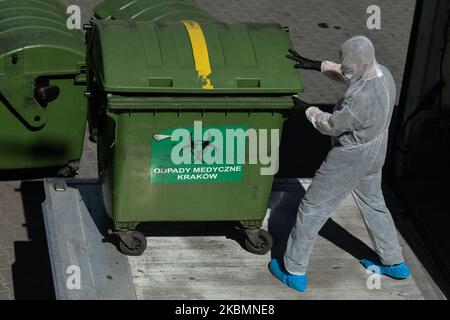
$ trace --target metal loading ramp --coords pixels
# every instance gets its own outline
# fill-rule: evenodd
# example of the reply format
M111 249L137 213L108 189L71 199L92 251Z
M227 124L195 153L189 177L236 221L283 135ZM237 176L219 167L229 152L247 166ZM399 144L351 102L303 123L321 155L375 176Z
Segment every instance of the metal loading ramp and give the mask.
M136 298L129 267L126 257L116 250L115 246L111 243L104 241L108 236L109 222L102 205L100 188L95 180L81 180L47 179L44 184L46 199L43 205L44 218L56 298L62 300L95 299L132 299Z
M46 200L43 209L57 299L268 299L443 299L442 295L402 237L400 241L404 248L404 253L413 275L410 279L399 281L384 277L380 277L380 289L368 289L367 282L370 275L359 265L358 260L371 254L370 241L358 208L351 197L346 199L323 228L314 248L308 273L309 286L306 293L298 293L284 286L269 273L267 266L271 256L278 257L282 254L291 227L294 222L299 201L310 181L294 179L279 180L274 183L268 212L263 226L274 236L274 246L271 253L263 256L254 255L243 250L231 226L211 223L151 223L146 231L149 245L144 255L137 257L126 257L119 253L107 233L110 223L101 204L101 191L95 180L78 180L48 179L45 183ZM80 266L81 289L67 289L68 266Z

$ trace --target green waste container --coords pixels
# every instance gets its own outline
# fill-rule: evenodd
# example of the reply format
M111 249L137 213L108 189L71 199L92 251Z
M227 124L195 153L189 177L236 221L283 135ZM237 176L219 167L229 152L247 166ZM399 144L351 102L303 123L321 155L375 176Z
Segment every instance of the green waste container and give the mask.
M238 221L246 235L245 244L247 251L262 255L270 250L272 243L270 235L259 228L266 214L273 179L272 175L261 175L262 164L249 164L250 137L244 144L238 142L227 144L206 134L211 127L221 133L269 129L281 130L286 114L293 106L291 96L303 90L299 75L285 55L291 44L287 33L278 24L239 24L229 25L217 22L199 23L195 21L161 22L157 23L94 19L88 35L87 67L89 92L97 113L99 170L106 210L114 222L116 231L121 238L120 245L122 252L131 255L140 255L146 248L145 236L136 229L140 223L162 221ZM207 162L197 154L206 154L207 150L216 156L234 153L224 165ZM174 162L173 153L186 156L192 163L178 165ZM173 139L177 128L190 135L182 141ZM243 149L247 160L244 164L236 158ZM195 131L205 134L206 138L202 139ZM174 151L178 147L182 152Z
M72 175L81 156L86 123L87 105L84 95L86 85L85 64L84 60L85 50L83 35L79 30L69 30L66 25L66 7L56 0L0 0L0 123L0 170L25 169L48 167L61 167L60 175Z
M128 20L154 22L169 22L185 20L206 21L213 21L214 19L209 13L197 6L193 0L112 0L105 0L95 7L94 11L96 19L117 20Z
M177 0L173 1L169 0L104 0L94 8L94 19L111 20L127 20L151 22L175 22L183 20L191 20L204 22L209 21L216 21L209 13L202 9L192 0ZM88 111L89 133L91 140L96 141L97 132L96 127L95 107L91 106L92 101L90 99Z

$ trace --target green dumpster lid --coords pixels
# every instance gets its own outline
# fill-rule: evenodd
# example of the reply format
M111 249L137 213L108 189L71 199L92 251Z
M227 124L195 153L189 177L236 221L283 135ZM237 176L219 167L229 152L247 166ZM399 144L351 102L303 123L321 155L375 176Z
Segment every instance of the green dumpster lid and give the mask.
M82 33L78 30L69 30L66 24L67 15L65 7L57 0L0 0L0 59L5 58L9 55L15 52L30 51L24 64L22 71L25 73L42 72L47 69L52 73L75 73L79 67L76 63L84 61L84 43ZM43 50L61 51L59 58L54 60L54 54L50 60ZM37 51L33 58L31 52ZM2 67L0 67L0 75L2 72Z
M90 40L90 50L94 67L99 82L106 92L175 93L202 93L206 94L227 93L241 94L246 93L264 93L289 94L301 92L303 88L297 71L293 67L293 62L285 57L287 51L292 45L286 32L278 24L237 24L229 25L215 22L199 23L192 21L185 21L169 23L151 23L147 22L98 20L94 22L93 34Z
M192 19L198 21L213 20L214 18L206 11L198 7L198 5L191 0L106 0L103 1L94 8L95 16L100 19L123 20L129 20L153 22L160 21L171 21L190 20Z
M16 114L32 128L42 128L46 122L46 111L34 98L34 91L36 78L47 76L80 76L81 68L84 64L85 48L82 33L78 30L68 30L66 23L67 16L65 7L58 0L0 0L0 93L5 104L14 110Z
M31 17L41 17L56 20L61 22L65 22L66 18L66 9L63 4L56 0L0 0L0 21L7 19L21 16L22 17L26 16Z

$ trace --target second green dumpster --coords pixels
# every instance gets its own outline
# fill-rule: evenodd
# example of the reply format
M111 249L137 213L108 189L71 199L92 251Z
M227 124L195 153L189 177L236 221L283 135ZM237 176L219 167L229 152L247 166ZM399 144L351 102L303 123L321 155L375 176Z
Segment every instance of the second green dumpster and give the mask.
M292 94L302 91L302 86L297 72L285 55L291 44L286 32L278 24L242 24L228 25L224 23L187 21L164 23L94 20L88 35L88 83L92 101L97 109L99 168L106 210L115 223L115 228L121 239L120 245L123 252L130 255L141 255L146 246L145 236L135 229L140 223L158 221L239 221L246 236L245 246L248 251L262 255L270 250L272 243L271 235L259 228L266 214L273 175L263 175L261 169L268 165L262 161L252 162L252 156L271 145L270 137L280 138L273 131L280 133L287 110L292 108ZM238 142L240 133L248 136ZM275 155L277 150L268 150Z
M0 0L0 151L0 170L27 169L47 167L62 167L60 175L73 175L77 169L82 150L86 123L87 105L83 94L86 87L84 69L84 60L85 49L82 34L79 30L68 30L66 23L66 7L56 0L41 1L23 0Z

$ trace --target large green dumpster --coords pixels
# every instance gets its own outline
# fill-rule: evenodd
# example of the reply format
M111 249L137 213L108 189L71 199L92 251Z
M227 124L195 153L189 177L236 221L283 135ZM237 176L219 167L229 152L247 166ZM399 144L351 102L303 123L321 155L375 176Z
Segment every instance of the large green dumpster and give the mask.
M197 6L193 0L104 0L94 8L94 19L111 20L127 20L151 22L175 22L185 20L191 20L204 22L209 21L216 21L209 13ZM92 100L89 101L89 131L91 139L94 141L97 134L96 129L96 121L94 113L96 108L91 106Z
M205 21L215 20L212 16L204 10L200 8L191 0L109 0L105 0L95 7L95 16L97 19L116 20L128 20L154 22L165 22L186 20Z
M285 55L291 44L286 32L278 24L243 24L229 25L215 22L201 23L187 21L156 23L127 21L95 20L88 36L88 82L91 98L97 109L99 170L106 210L113 220L120 236L122 251L128 254L141 254L146 246L145 237L135 229L140 223L156 221L238 221L247 235L246 246L250 252L262 254L271 249L270 234L259 229L266 213L273 177L261 174L262 164L250 164L250 137L243 144L221 141L214 134L214 140L206 133L212 128L217 133L246 132L250 129L265 130L281 130L286 113L293 105L291 95L302 91L302 86L297 72ZM210 163L201 158L197 161L198 154L206 154L207 150L211 153L226 155L234 153L224 164ZM173 154L187 154L192 163L175 164ZM184 142L173 138L180 127L190 134ZM239 162L236 155L245 150L245 163ZM269 144L262 135L258 136L260 146ZM195 130L206 137L198 139Z
M64 167L63 174L71 174L81 156L85 128L87 107L84 95L85 87L84 60L85 48L82 33L78 30L70 31L66 25L66 8L56 0L0 0L0 151L0 170L9 169L24 169L46 167Z

